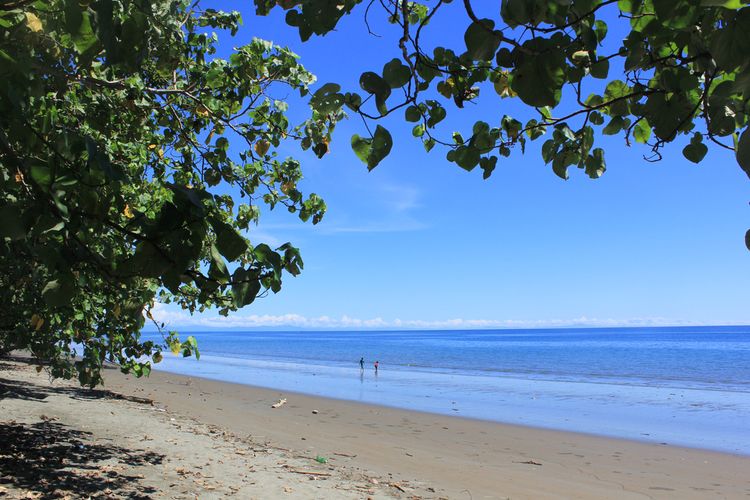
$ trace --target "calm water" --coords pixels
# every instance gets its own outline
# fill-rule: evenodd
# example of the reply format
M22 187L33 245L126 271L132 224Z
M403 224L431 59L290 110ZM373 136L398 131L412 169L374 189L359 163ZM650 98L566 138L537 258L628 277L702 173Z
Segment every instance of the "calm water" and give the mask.
M201 350L201 361L166 356L158 368L166 371L325 396L468 417L750 454L750 327L693 327L683 328L588 329L463 331L255 332L217 331L195 333ZM360 355L366 360L364 373L358 368ZM380 361L377 377L371 364Z

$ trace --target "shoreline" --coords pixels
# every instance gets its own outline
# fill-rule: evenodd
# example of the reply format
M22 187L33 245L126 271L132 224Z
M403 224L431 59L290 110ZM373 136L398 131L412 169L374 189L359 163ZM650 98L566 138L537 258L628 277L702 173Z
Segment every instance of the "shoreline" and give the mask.
M720 449L663 442L657 442L652 440L623 437L601 433L572 431L560 428L521 424L499 420L492 420L468 415L441 413L393 405L348 399L277 388L235 382L209 377L185 374L154 368L151 376L156 373L188 380L195 380L238 387L241 391L243 387L255 392L267 392L287 396L306 398L319 399L322 403L328 401L335 405L348 404L360 406L364 409L371 408L378 408L384 410L393 410L413 414L417 418L421 417L425 418L438 417L462 420L489 425L496 425L517 429L522 432L546 431L590 438L610 440L615 442L634 443L662 446L689 451L704 452L750 459L750 453L735 452ZM133 379L133 383L138 383L140 379ZM123 390L124 386L118 386L118 390Z
M627 440L414 411L263 388L154 371L149 379L134 379L109 368L104 389L131 400L153 401L154 408L166 411L137 412L148 427L155 418L168 416L179 421L189 420L200 429L216 429L231 436L240 436L268 449L286 450L296 457L330 457L331 473L354 478L335 492L352 491L350 498L378 497L429 498L665 498L737 498L750 494L750 457L705 450ZM37 375L29 365L23 375L38 385L49 385L44 373ZM289 492L278 489L280 498L313 498L300 490L307 482ZM362 484L363 478L381 478L370 484L373 494L353 487ZM270 406L283 398L288 402L275 410ZM399 484L405 492L395 487L378 488L384 485ZM5 412L8 399L0 399ZM27 406L38 402L23 401ZM55 381L52 386L65 385Z
M750 467L750 457L706 450L650 443L435 414L369 404L154 371L150 377L156 386L149 392L145 387L140 392L161 400L172 411L191 414L202 421L242 432L260 423L263 437L284 447L302 449L327 456L344 448L344 453L357 455L358 465L377 475L400 474L403 480L421 481L445 492L449 498L466 498L467 487L474 498L552 498L563 492L582 498L602 498L613 494L613 485L636 496L662 491L685 498L702 498L716 484L733 488L744 482L744 494L750 493L750 479L739 480ZM127 390L133 380L109 380L108 385L118 390ZM690 481L714 475L725 479L695 484ZM286 405L274 410L269 405L283 398L287 399ZM669 480L647 484L655 475L662 475ZM619 483L626 476L636 481ZM197 406L190 399L199 399Z
M264 360L205 355L200 361L165 358L155 371L282 391L289 390L306 395L454 417L458 417L538 429L556 430L637 442L664 444L750 457L750 428L743 418L750 410L750 392L640 384L603 383L583 380L577 381L535 378L476 376L469 374L407 370L399 367L383 370L378 378L371 369L363 372L350 366L335 366L296 362L285 360L277 363Z

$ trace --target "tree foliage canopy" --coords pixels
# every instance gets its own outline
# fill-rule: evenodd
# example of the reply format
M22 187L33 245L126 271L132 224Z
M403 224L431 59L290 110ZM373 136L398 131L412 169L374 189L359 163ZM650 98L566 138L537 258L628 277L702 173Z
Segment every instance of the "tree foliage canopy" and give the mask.
M525 147L527 141L543 140L542 156L557 175L567 180L572 165L584 170L589 177L598 178L606 169L604 150L594 147L597 135L622 135L629 146L633 142L649 145L652 159L659 159L661 148L683 136L690 136L681 153L694 164L704 159L710 145L736 152L739 164L750 177L750 134L746 130L750 88L750 10L739 0L504 0L495 2L458 0L466 17L463 46L424 46L430 25L453 0L412 1L376 0L254 0L258 13L265 14L277 6L286 10L286 23L297 29L302 40L332 31L341 19L363 3L366 19L379 11L398 27L398 56L378 69L361 74L360 91L343 93L331 91L328 96L368 120L377 120L395 112L402 113L406 121L414 122L413 135L421 139L428 151L438 144L447 148L446 159L469 171L479 166L485 178L491 174L500 157L508 157L515 146ZM471 130L454 132L447 138L438 136L436 129L452 109L458 109L488 93L495 99L518 99L535 111L536 116L523 122L509 115L477 120ZM352 137L352 147L371 169L390 152L392 141L388 131L379 126L369 138ZM627 23L624 39L606 40L612 23ZM474 6L494 17L480 17Z
M750 11L741 0L545 0L459 1L465 27L461 46L426 45L431 23L446 10L449 0L253 0L261 16L278 7L303 41L332 31L346 16L358 12L366 21L378 14L397 27L393 59L360 75L358 90L327 82L310 91L315 79L290 51L260 39L234 49L228 60L216 57L217 29L234 34L240 27L240 14L215 11L185 0L0 0L0 299L0 345L29 348L36 356L50 361L53 376L78 377L83 385L99 383L101 362L111 360L137 375L145 374L166 348L189 355L196 351L194 338L182 342L171 332L162 343L142 342L139 333L155 301L175 302L191 312L217 306L223 314L251 303L259 295L280 290L284 271L296 276L303 266L298 250L288 243L276 249L243 236L265 207L281 206L317 224L326 206L314 193L306 197L296 187L302 175L299 162L276 153L283 141L325 156L335 124L348 113L364 118L367 130L350 138L353 151L372 170L393 150L392 134L378 120L401 113L427 151L440 145L451 163L490 176L500 160L529 141L542 141L542 158L563 179L574 165L595 179L606 171L605 151L595 143L600 135L620 135L626 144L643 143L657 160L665 146L676 141L689 161L699 163L711 147L733 151L741 168L750 176L750 134L747 130L750 73ZM522 102L534 117L479 116L471 130L442 133L447 116L480 99ZM277 88L292 89L308 100L311 114L302 124L289 123L287 103L274 97ZM627 36L608 40L612 22Z
M150 371L149 359L158 360L164 347L188 355L196 351L193 337L181 343L173 333L163 343L141 342L139 333L155 301L176 302L191 312L217 306L223 314L253 302L257 295L280 290L283 272L298 275L303 265L298 250L289 244L273 249L261 242L250 242L242 233L258 220L261 206L282 206L302 219L318 223L326 206L314 193L306 197L296 188L301 176L300 162L276 154L281 141L294 141L323 155L339 114L314 110L302 124L289 123L286 103L273 97L293 90L305 97L314 78L290 51L259 39L237 48L227 60L215 57L217 38L211 29L238 30L240 14L203 10L191 2L136 0L81 2L74 0L0 2L0 256L1 336L6 348L23 347L51 363L52 376L78 377L83 385L100 383L99 367L106 358L139 375Z

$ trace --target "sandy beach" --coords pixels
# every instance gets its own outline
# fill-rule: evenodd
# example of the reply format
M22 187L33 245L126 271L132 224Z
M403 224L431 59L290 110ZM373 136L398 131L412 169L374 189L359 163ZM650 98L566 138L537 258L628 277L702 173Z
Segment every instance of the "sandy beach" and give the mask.
M669 498L692 499L750 497L750 457L429 414L155 372L147 379L136 380L109 368L104 389L92 391L61 381L50 382L44 371L38 372L20 358L12 358L0 364L0 494L12 498L58 497L211 498L235 495L239 498L448 498L452 499L627 498ZM287 402L276 409L271 406L284 398Z

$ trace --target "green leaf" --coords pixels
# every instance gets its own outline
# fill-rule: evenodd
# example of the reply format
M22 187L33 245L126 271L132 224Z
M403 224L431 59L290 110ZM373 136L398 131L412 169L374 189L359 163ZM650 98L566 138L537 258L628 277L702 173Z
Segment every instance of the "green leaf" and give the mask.
M736 156L738 163L749 178L750 176L750 128L747 128L740 136L736 150Z
M409 106L405 111L405 119L410 122L416 122L422 119L422 114L416 106Z
M388 83L391 88L396 88L401 87L407 84L411 77L411 72L410 68L402 63L400 59L394 58L390 62L386 63L383 69L383 79Z
M364 138L356 134L354 134L351 139L351 146L353 150L359 159L365 163L369 165L368 161L372 147L372 139Z
M537 4L545 4L542 2L536 2L528 0L504 0L501 5L501 15L504 21L512 28L521 25L529 24L532 20L534 8Z
M92 27L91 18L91 14L88 8L82 8L76 0L66 0L65 15L66 27L73 41L76 50L79 54L83 54L96 44L98 40Z
M482 157L480 160L480 167L483 171L483 179L488 179L496 167L497 161L498 159L495 155L490 157Z
M52 183L52 172L48 167L40 165L33 165L31 168L31 179L37 184L45 190L49 189Z
M382 78L374 72L364 72L360 78L360 85L362 89L369 93L374 95L376 100L376 107L381 114L385 114L387 112L386 101L391 93L391 88L387 81Z
M75 291L72 276L49 281L42 290L42 297L47 304L52 307L59 307L69 305Z
M138 244L132 257L123 263L120 270L122 274L126 275L131 274L154 278L159 277L171 267L172 263L158 250L154 244L145 241Z
M568 165L558 157L555 157L552 162L553 172L559 177L564 180L569 180L568 169Z
M565 57L563 52L553 46L547 39L535 39L524 42L523 46L534 55L524 55L522 60L512 72L511 88L521 99L526 104L537 107L550 106L556 106L559 102L562 94L561 90L565 80Z
M608 75L609 71L609 59L601 59L591 65L590 69L590 73L592 77L599 79L606 79Z
M717 31L711 42L711 54L714 58L720 67L727 71L732 70L746 63L747 54L750 53L750 9L746 8L739 11L731 18L724 22L722 29Z
M729 9L739 9L745 6L745 2L741 0L701 0L700 5L706 7L723 7Z
M500 32L494 30L494 21L487 19L483 19L478 22L474 22L469 26L464 35L464 39L467 49L467 53L473 60L488 61L492 60L495 56L501 41L501 36Z
M211 245L210 251L211 263L209 269L209 277L221 283L225 283L229 281L229 273L226 264L219 251L215 245Z
M650 125L645 118L639 121L633 128L633 132L636 142L644 144L647 143L651 136L652 130Z
M682 152L685 158L694 163L700 163L708 152L708 149L706 145L702 143L696 144L690 144L685 147Z
M590 178L595 179L601 177L606 170L606 163L604 157L604 151L600 148L595 148L590 156L588 156L585 163L585 172Z
M591 113L590 112L589 118L592 124L597 125L602 125L604 122L604 118L601 114L601 113L595 111Z
M261 284L255 275L239 267L235 272L232 278L232 293L234 305L239 308L243 307L250 304L254 301L261 289Z
M427 127L432 128L444 119L447 115L445 108L437 102L433 101L433 105L430 106L428 112L429 116L427 120Z
M604 96L604 100L608 102L613 100L617 98L621 98L626 96L631 93L630 88L624 81L618 80L613 80L606 85Z
M451 156L450 161L453 161L462 168L468 171L472 170L480 163L480 152L478 149L471 146L460 146L454 151L450 151L455 154Z
M194 353L197 361L200 359L200 354L198 350L198 345L197 341L194 336L188 336L185 342L183 342L181 347L183 350L183 356L187 357Z
M374 168L389 154L392 147L392 138L388 130L383 127L378 125L372 138L370 139L363 138L356 134L352 136L351 143L352 148L361 161L365 163L370 171Z
M216 218L212 218L211 224L216 235L216 247L222 256L231 262L239 258L248 248L248 241L243 237L230 225Z
M700 9L695 1L687 0L652 0L657 19L665 26L674 29L682 29L695 24L700 13Z
M16 240L24 238L27 232L18 207L7 205L0 208L0 238L6 237L12 240Z
M317 90L310 99L310 106L319 113L326 115L338 111L345 102L345 96L339 93L341 86L333 83L327 83Z
M623 118L619 116L614 116L610 121L602 130L603 135L614 135L620 132L624 126L624 122Z

